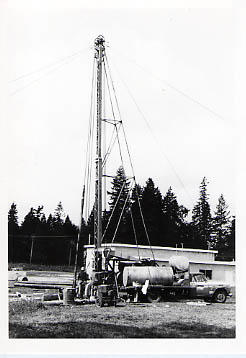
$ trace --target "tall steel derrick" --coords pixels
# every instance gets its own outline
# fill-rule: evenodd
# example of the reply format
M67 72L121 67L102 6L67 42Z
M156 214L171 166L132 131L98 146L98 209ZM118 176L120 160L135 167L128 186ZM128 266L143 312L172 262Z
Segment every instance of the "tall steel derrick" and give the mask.
M94 219L94 231L95 255L95 271L101 271L101 265L100 254L99 250L101 246L102 238L102 94L102 70L104 58L104 54L105 50L104 43L105 42L104 37L100 35L96 38L95 43L95 56L97 63L97 123L96 146L96 169L95 192Z

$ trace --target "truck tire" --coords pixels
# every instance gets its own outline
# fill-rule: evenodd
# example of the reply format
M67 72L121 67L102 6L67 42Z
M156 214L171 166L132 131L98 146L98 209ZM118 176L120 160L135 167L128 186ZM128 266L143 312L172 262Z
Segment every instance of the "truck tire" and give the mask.
M102 297L96 297L96 298L95 302L96 306L101 307L103 307L104 303Z
M227 295L225 290L220 290L222 289L218 290L214 293L213 300L213 302L220 303L225 303L227 298Z
M147 294L147 298L148 302L152 303L156 303L160 302L161 298L161 292L157 291L149 291Z

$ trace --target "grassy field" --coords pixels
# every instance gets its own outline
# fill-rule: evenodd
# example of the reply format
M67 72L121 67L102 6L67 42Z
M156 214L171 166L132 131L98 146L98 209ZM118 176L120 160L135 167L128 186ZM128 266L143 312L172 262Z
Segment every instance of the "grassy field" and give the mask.
M206 306L191 306L187 305L187 301L171 302L163 302L156 304L128 304L124 307L107 307L99 308L93 304L65 306L45 305L41 303L19 301L21 302L10 302L9 309L9 334L10 338L235 338L235 303L230 302L223 304L213 304Z
M187 305L187 301L178 301L162 302L154 304L127 304L126 306L98 308L94 304L65 306L48 305L34 301L9 301L9 338L16 338L235 338L235 298L231 298L224 304L213 304L206 306L193 306ZM62 266L48 266L18 263L19 264L9 264L9 270L13 267L21 267L25 270L56 271L72 272L74 267ZM30 288L13 287L13 282L9 289L10 293L20 292L27 294L36 291Z

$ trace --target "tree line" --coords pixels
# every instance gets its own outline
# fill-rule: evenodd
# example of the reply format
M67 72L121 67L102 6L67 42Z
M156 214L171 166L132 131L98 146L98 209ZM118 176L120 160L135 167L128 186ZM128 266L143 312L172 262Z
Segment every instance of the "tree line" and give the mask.
M46 264L72 264L74 261L76 242L78 231L78 227L72 223L68 215L65 216L62 204L60 201L55 210L53 216L51 213L47 219L43 211L43 206L38 206L37 210L32 207L24 219L20 226L19 224L17 206L14 202L12 204L8 213L8 256L9 262L31 262ZM32 251L32 257L29 255Z
M235 260L235 217L231 215L222 193L219 197L215 212L212 214L209 202L208 185L208 180L204 177L200 185L200 192L197 202L192 210L191 220L188 220L189 209L179 204L171 186L164 196L150 177L144 186L136 184L131 191L130 183L125 174L123 167L120 167L111 183L111 189L108 193L109 197L109 209L104 211L102 220L103 232L103 243L112 242L144 245L178 247L201 249L213 249L218 250L218 260ZM32 260L38 262L53 264L70 263L74 262L76 242L79 230L77 226L72 223L69 217L65 215L60 201L53 215L51 213L46 220L42 205L36 209L32 208L19 226L17 207L14 202L11 206L8 216L9 230L9 260L15 262L29 261L33 235L37 238L34 242L35 248L35 256ZM87 223L82 219L80 245L87 244L93 242L94 232L94 214L93 209Z

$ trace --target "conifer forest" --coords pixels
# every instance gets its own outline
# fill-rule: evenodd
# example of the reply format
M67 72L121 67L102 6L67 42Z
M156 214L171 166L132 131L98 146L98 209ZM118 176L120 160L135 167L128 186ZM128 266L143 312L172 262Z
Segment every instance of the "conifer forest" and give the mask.
M108 209L103 212L103 243L122 243L142 245L193 248L198 249L211 249L218 250L217 260L231 261L235 259L235 216L231 215L222 193L218 199L215 212L212 212L209 204L208 181L205 177L201 181L197 202L193 208L189 209L180 204L170 185L164 196L151 178L148 179L143 187L137 184L130 193L129 183L124 171L123 167L119 167L116 174L111 183L111 189L108 193L109 198ZM83 245L93 243L93 235L94 227L92 210L87 222L82 217L80 235L79 227L72 223L69 215L65 215L62 204L60 201L53 213L46 217L43 210L45 208L41 205L36 208L30 208L23 221L19 223L18 212L18 203L12 203L8 213L8 242L9 262L28 262L52 265L74 265L78 233L80 236L79 244L81 249Z

